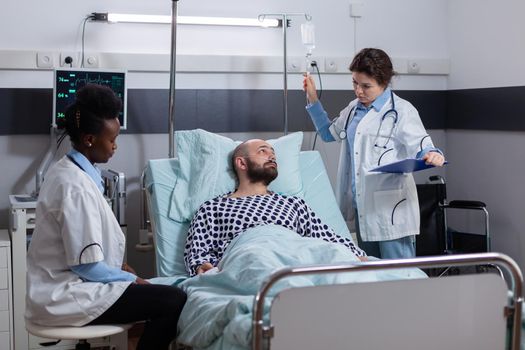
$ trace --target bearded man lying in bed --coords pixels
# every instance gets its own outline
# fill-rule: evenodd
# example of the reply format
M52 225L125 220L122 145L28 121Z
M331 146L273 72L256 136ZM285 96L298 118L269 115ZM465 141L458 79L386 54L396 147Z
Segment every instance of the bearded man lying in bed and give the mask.
M294 196L285 196L268 190L268 186L277 176L278 168L274 151L270 144L263 140L253 139L244 142L237 146L232 155L232 161L238 181L238 187L232 192L217 197L203 203L193 218L189 230L185 248L185 262L187 270L191 276L203 273L217 266L230 242L239 235L249 228L264 225L275 225L282 226L295 232L300 236L318 238L328 242L345 246L363 261L367 260L366 253L355 245L351 239L339 236L318 217L302 198Z

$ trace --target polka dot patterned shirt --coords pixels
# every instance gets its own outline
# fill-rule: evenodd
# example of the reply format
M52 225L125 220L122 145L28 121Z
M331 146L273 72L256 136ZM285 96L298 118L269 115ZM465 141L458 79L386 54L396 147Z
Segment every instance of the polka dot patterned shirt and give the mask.
M208 262L216 266L221 259L227 247L232 240L247 229L256 226L270 224L280 225L296 232L302 236L320 238L326 241L346 245L356 256L366 256L364 252L355 245L351 239L338 236L335 232L320 220L303 199L292 196L284 196L274 193L266 195L256 195L238 198L230 198L228 194L206 201L199 209L193 218L189 230L184 253L186 267L191 276L195 275L198 267L204 263Z

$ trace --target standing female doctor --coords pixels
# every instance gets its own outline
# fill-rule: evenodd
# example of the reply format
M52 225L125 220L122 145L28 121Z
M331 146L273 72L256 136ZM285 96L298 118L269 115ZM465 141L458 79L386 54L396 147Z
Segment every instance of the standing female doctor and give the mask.
M342 141L336 192L339 204L345 217L350 218L355 214L356 229L360 246L369 255L385 258L406 258L415 256L415 247L414 236L418 234L420 222L418 200L414 179L410 173L401 174L370 172L373 168L408 158L419 158L432 165L443 166L444 158L441 151L435 148L423 125L416 109L407 101L394 94L389 86L394 73L391 61L387 54L379 49L365 48L355 56L350 66L356 99L352 101L340 112L338 117L331 121L318 98L313 78L309 75L305 75L303 85L308 101L307 110L320 136L325 142Z
M47 174L38 198L35 230L30 243L27 260L28 268L27 275L26 318L36 324L51 326L81 326L89 324L128 323L138 321L147 321L137 347L142 350L167 349L177 333L177 322L187 297L183 291L175 287L151 284L137 276L123 262L125 246L125 237L111 209L103 195L102 179L95 163L107 163L117 149L116 141L120 128L118 114L121 109L121 102L110 88L98 85L87 85L77 91L75 103L66 110L65 129L71 140L73 149L53 166Z

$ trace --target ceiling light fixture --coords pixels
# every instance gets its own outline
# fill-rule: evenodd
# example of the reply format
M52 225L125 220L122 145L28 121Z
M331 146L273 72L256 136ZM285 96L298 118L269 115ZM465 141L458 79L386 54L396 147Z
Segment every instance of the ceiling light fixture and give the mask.
M282 22L277 19L242 18L226 17L214 17L192 16L177 16L177 24L200 25L239 26L266 27L280 27ZM168 15L154 15L132 14L104 13L97 13L96 11L93 15L93 21L102 21L112 23L147 23L168 24L172 24L172 16Z

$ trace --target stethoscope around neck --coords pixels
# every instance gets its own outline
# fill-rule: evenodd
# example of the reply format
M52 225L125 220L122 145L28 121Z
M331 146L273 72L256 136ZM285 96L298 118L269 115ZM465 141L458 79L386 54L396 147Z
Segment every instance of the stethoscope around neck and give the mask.
M386 111L381 118L381 119L375 138L374 143L374 147L387 148L388 143L392 137L394 130L398 120L398 113L395 107L394 96L392 91L390 91L391 95L391 106L392 108ZM383 122L388 118L392 118L393 122L390 131L386 140L383 145L379 145L378 142L381 130L383 126ZM352 114L355 111L356 107L355 105L350 111L348 116L346 120L344 129L340 130L338 134L339 138L342 140L347 138L347 130Z

